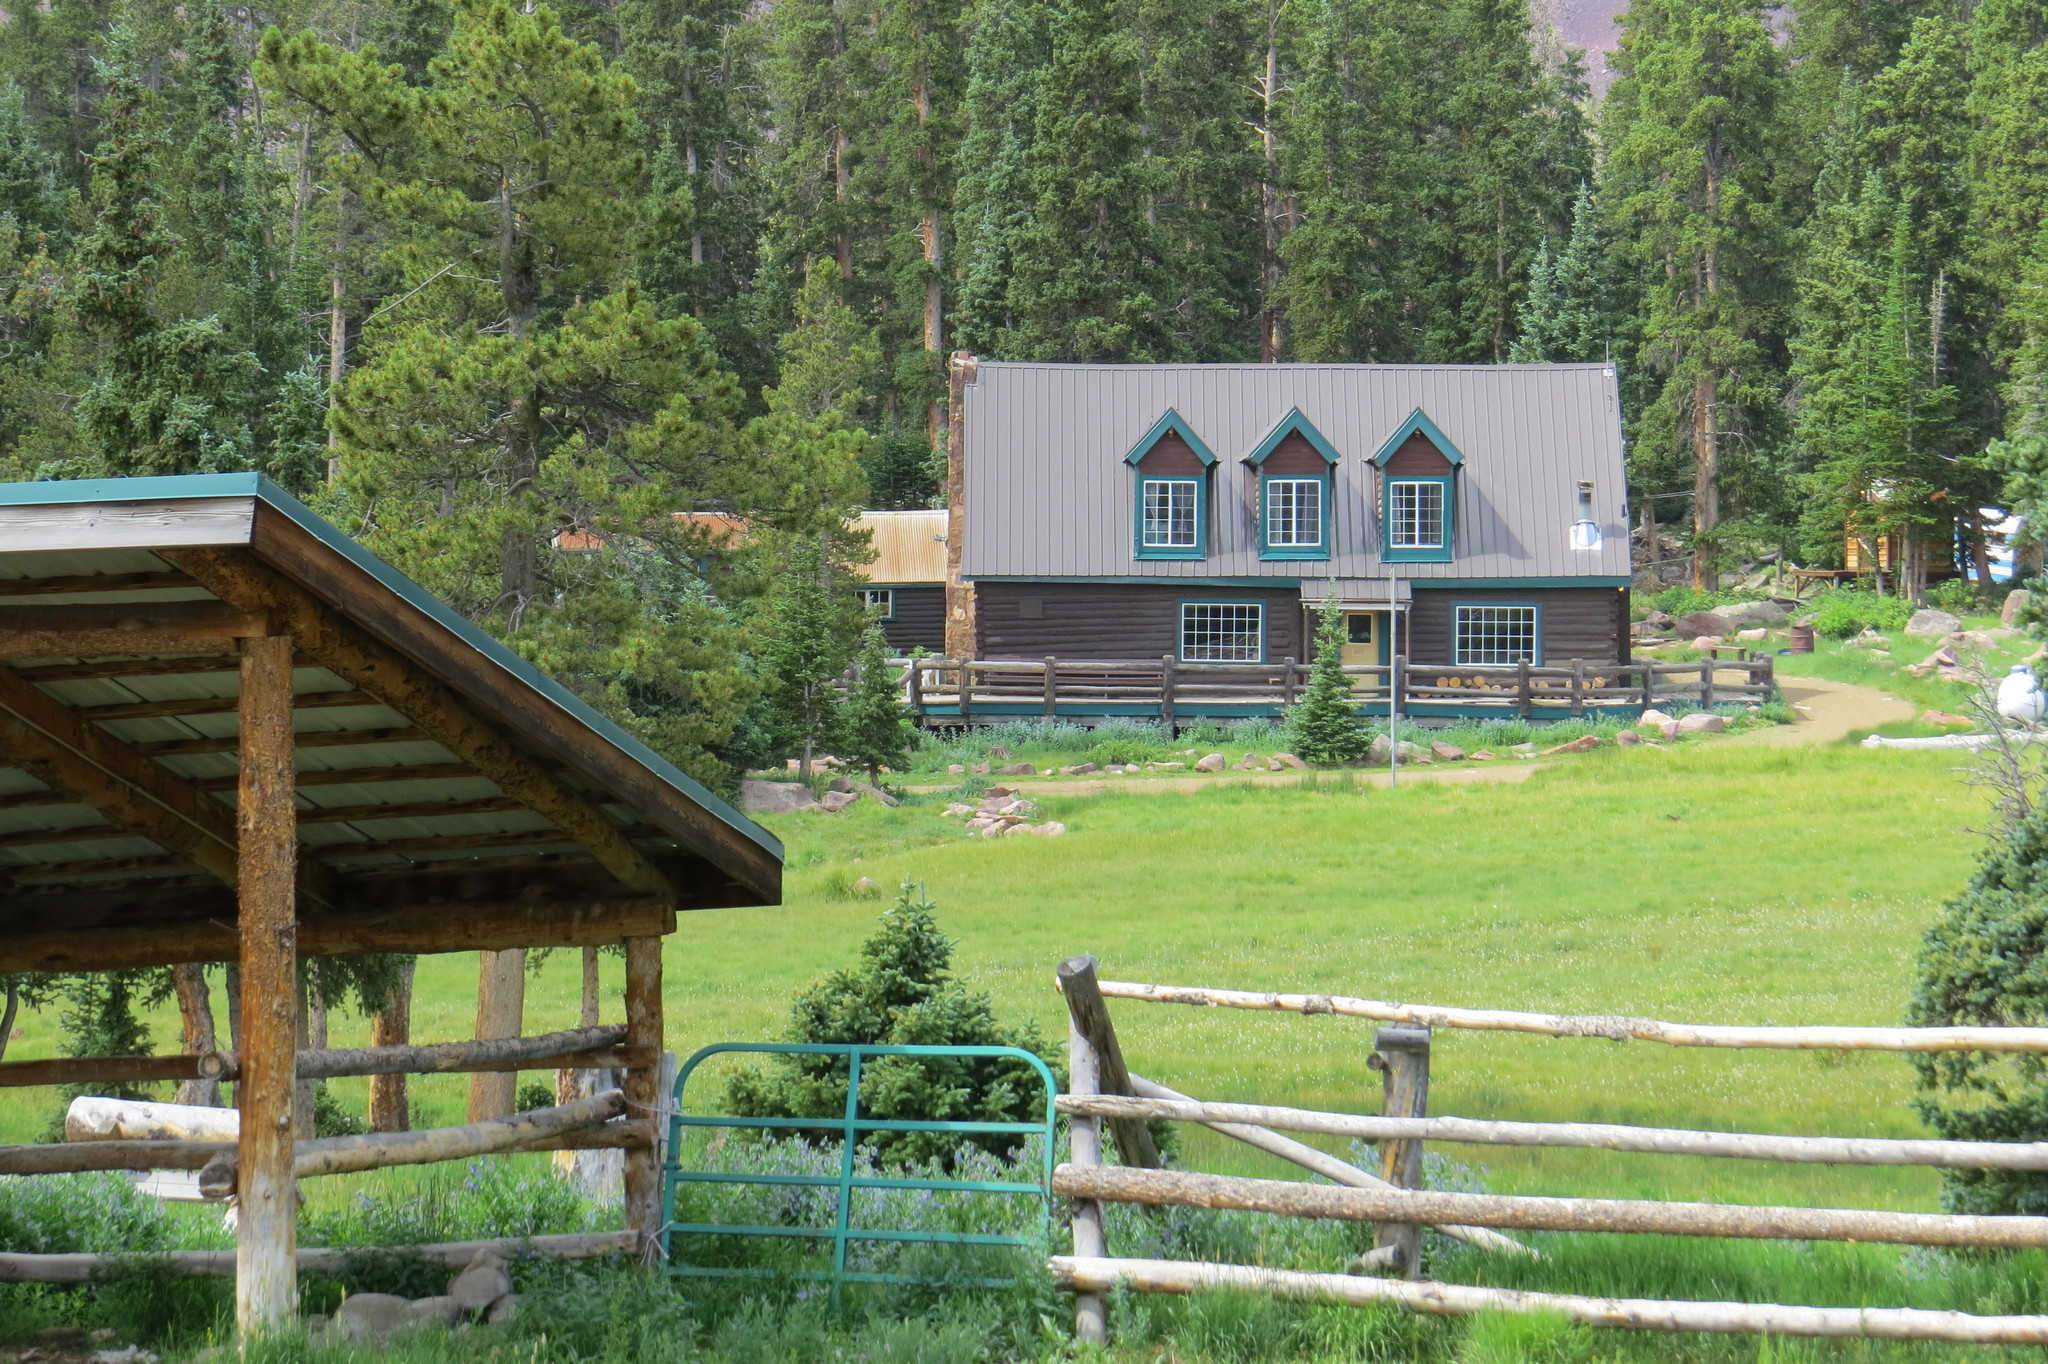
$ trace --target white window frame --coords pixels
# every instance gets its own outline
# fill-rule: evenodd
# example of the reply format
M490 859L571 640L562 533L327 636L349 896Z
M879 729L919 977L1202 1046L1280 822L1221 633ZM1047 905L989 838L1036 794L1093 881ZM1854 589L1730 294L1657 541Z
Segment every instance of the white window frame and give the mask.
M1440 550L1444 547L1446 487L1441 479L1390 479L1389 498L1389 546L1400 550ZM1417 490L1427 489L1436 506L1431 539L1422 538L1423 520L1420 509L1424 500ZM1403 492L1410 493L1410 506L1404 519Z
M1453 620L1454 661L1461 666L1514 666L1525 661L1533 665L1541 663L1541 612L1535 605L1504 603L1480 603L1455 606ZM1526 631L1526 651L1515 640Z
M1192 477L1172 477L1140 476L1140 547L1149 550L1195 551L1201 546L1200 508L1200 479ZM1152 494L1155 487L1170 490L1163 523L1168 538L1155 539L1152 509ZM1173 539L1175 504L1183 494L1185 498L1187 539Z
M872 619L883 621L891 621L895 620L894 603L894 588L864 588L860 589L864 607Z
M1298 477L1270 477L1265 482L1266 546L1275 549L1321 549L1324 541L1323 530L1325 511L1323 503L1325 480L1311 476ZM1307 489L1313 504L1307 527L1313 538L1299 538L1304 530L1304 517L1300 502L1302 489ZM1280 515L1284 501L1288 515L1283 519Z
M1189 601L1180 603L1178 654L1179 661L1191 663L1260 663L1264 661L1264 604L1256 602ZM1199 632L1208 635L1208 642L1197 644L1192 642Z

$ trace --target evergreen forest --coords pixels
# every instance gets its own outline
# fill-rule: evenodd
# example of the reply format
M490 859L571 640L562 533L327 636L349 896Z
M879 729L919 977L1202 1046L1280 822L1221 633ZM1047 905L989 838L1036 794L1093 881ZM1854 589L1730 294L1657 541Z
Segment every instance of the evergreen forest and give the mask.
M41 0L0 11L0 479L263 471L709 782L810 734L801 685L771 673L777 648L803 677L837 675L860 643L862 620L835 583L865 552L843 526L850 509L931 506L941 498L948 356L1079 362L1612 363L1623 385L1634 515L1664 522L1699 583L1771 549L1820 567L1883 535L1949 550L1987 586L1984 507L2026 507L2048 495L2048 12L2044 0L1635 0L1598 99L1584 61L1525 0L535 0ZM774 643L773 621L798 622L807 641Z

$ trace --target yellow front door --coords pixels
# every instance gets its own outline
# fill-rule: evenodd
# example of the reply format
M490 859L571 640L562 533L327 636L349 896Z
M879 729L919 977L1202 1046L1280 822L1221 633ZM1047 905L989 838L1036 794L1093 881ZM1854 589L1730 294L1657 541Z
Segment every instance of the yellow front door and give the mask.
M1358 611L1345 613L1346 643L1342 650L1342 661L1348 665L1379 665L1384 663L1385 612Z

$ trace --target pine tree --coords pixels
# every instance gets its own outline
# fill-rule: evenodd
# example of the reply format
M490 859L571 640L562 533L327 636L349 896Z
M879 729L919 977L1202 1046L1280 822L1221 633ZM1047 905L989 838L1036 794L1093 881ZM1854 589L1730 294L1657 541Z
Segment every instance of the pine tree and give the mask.
M1639 346L1630 368L1646 391L1632 430L1635 477L1660 484L1683 470L1692 476L1694 585L1711 586L1725 468L1771 438L1785 325L1789 240L1776 203L1776 161L1784 140L1779 118L1785 64L1760 7L1751 0L1645 0L1629 10L1604 117L1609 172L1603 190L1618 249L1632 268L1641 309Z
M964 348L995 359L1017 358L1009 342L1019 319L1019 299L1013 297L1017 251L1032 229L1035 209L1027 170L1049 52L1048 7L1037 0L990 0L980 7L967 57L968 71L959 185L953 210L962 269L955 333Z
M1530 268L1529 283L1518 313L1517 338L1508 358L1517 363L1588 362L1607 358L1612 346L1612 328L1604 303L1601 274L1602 254L1591 190L1583 185L1573 207L1569 237L1556 252L1547 238Z
M854 682L844 704L840 719L842 754L867 768L871 782L879 785L881 767L903 768L914 737L909 714L899 691L899 674L888 665L888 644L879 625L870 625L863 635L854 662Z
M764 728L781 751L799 757L799 780L809 781L815 757L838 738L842 706L834 685L851 658L844 609L835 598L848 599L851 595L818 536L801 536L790 543L761 626L767 636L760 653Z
M1342 652L1347 638L1342 613L1334 596L1326 596L1318 609L1314 657L1307 686L1288 723L1293 752L1310 762L1332 765L1363 758L1371 741L1365 724L1357 712L1352 680L1343 670Z

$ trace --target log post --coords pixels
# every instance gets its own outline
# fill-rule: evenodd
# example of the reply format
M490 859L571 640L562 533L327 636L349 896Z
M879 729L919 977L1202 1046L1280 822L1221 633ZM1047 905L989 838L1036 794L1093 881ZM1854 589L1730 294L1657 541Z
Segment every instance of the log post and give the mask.
M1702 711L1711 712L1714 703L1715 667L1717 659L1710 650L1708 656L1700 663L1700 695L1699 704Z
M213 1013L203 965L199 963L181 963L173 967L173 984L180 1013L183 1047L188 1055L205 1055L218 1051ZM219 1079L197 1077L180 1082L176 1103L212 1107L220 1103ZM4 1046L5 1038L0 1035L0 1046Z
M1525 719L1529 718L1532 712L1532 697L1530 671L1530 664L1526 659L1518 660L1517 689L1517 709L1520 716Z
M1641 663L1642 673L1642 706L1645 711L1654 707L1654 687L1655 665L1644 659Z
M1161 717L1166 736L1170 740L1174 737L1176 720L1175 697L1177 658L1172 654L1162 655L1161 665L1162 669L1160 695Z
M1282 706L1292 706L1295 700L1296 684L1296 660L1290 655L1282 660Z
M480 951L476 1039L481 1040L520 1036L522 1030L525 950ZM509 1118L515 1110L518 1078L516 1073L478 1073L471 1076L468 1121L472 1123Z
M1056 658L1047 655L1044 659L1043 703L1043 714L1048 719L1056 717L1057 708Z
M1571 714L1573 718L1581 718L1585 711L1585 667L1584 660L1575 658L1571 662Z
M924 713L922 688L923 684L923 670L920 659L912 656L906 676L907 698L908 707L917 723L922 724Z
M1380 1028L1375 1035L1375 1050L1369 1064L1383 1073L1383 1115L1391 1117L1426 1117L1429 1068L1430 1029L1426 1028ZM1420 1279L1420 1227L1415 1224L1381 1224L1377 1226L1376 1247L1387 1250L1392 1266L1409 1279ZM1422 1188L1422 1142L1404 1139L1381 1142L1382 1178L1401 1189Z
M1096 1062L1097 1093L1124 1096L1135 1096L1123 1054L1099 988L1097 959L1084 953L1064 960L1057 969L1056 978L1068 1008L1070 1023L1088 1042ZM1110 1126L1122 1164L1144 1168L1163 1168L1163 1163L1144 1120L1111 1119Z
M971 708L971 691L972 683L971 662L969 658L963 655L958 661L957 672L958 717L964 727L969 721Z
M396 983L388 994L383 1007L373 1013L371 1023L372 1046L402 1046L410 1043L410 1017L415 961L408 957L399 964ZM408 1080L404 1074L372 1076L369 1083L369 1116L372 1129L379 1132L403 1132L410 1127Z
M1389 707L1390 725L1398 716L1404 697L1405 688L1408 684L1408 660L1405 656L1395 655L1391 663L1389 678Z
M1098 1053L1069 1010L1069 1091L1076 1096L1099 1094ZM1108 1255L1101 1203L1091 1199L1072 1200L1071 1233L1073 1255L1084 1257L1102 1257ZM1076 1294L1075 1336L1078 1343L1099 1346L1106 1344L1106 1297L1100 1292ZM1101 1165L1101 1120L1093 1117L1070 1117L1070 1159L1073 1166L1086 1168ZM1093 958L1081 958L1088 961L1092 972Z
M663 1122L667 1116L667 1096L658 1093L663 1033L661 938L638 936L625 939L627 1046L634 1049L637 1063L627 1068L624 1087L629 1117ZM662 1221L662 1171L652 1149L627 1152L624 1174L625 1226L636 1234L642 1259L654 1255Z
M1756 661L1760 667L1752 668L1751 675L1751 683L1760 683L1763 691L1757 699L1760 703L1768 700L1775 689L1774 666L1774 657L1769 654L1763 654Z
M237 846L241 1014L238 1161L241 1177L238 1205L236 1321L244 1340L285 1328L296 1317L296 1196L292 1115L296 1059L298 971L295 914L296 831L292 681L293 640L287 635L243 639L238 707L240 726Z

